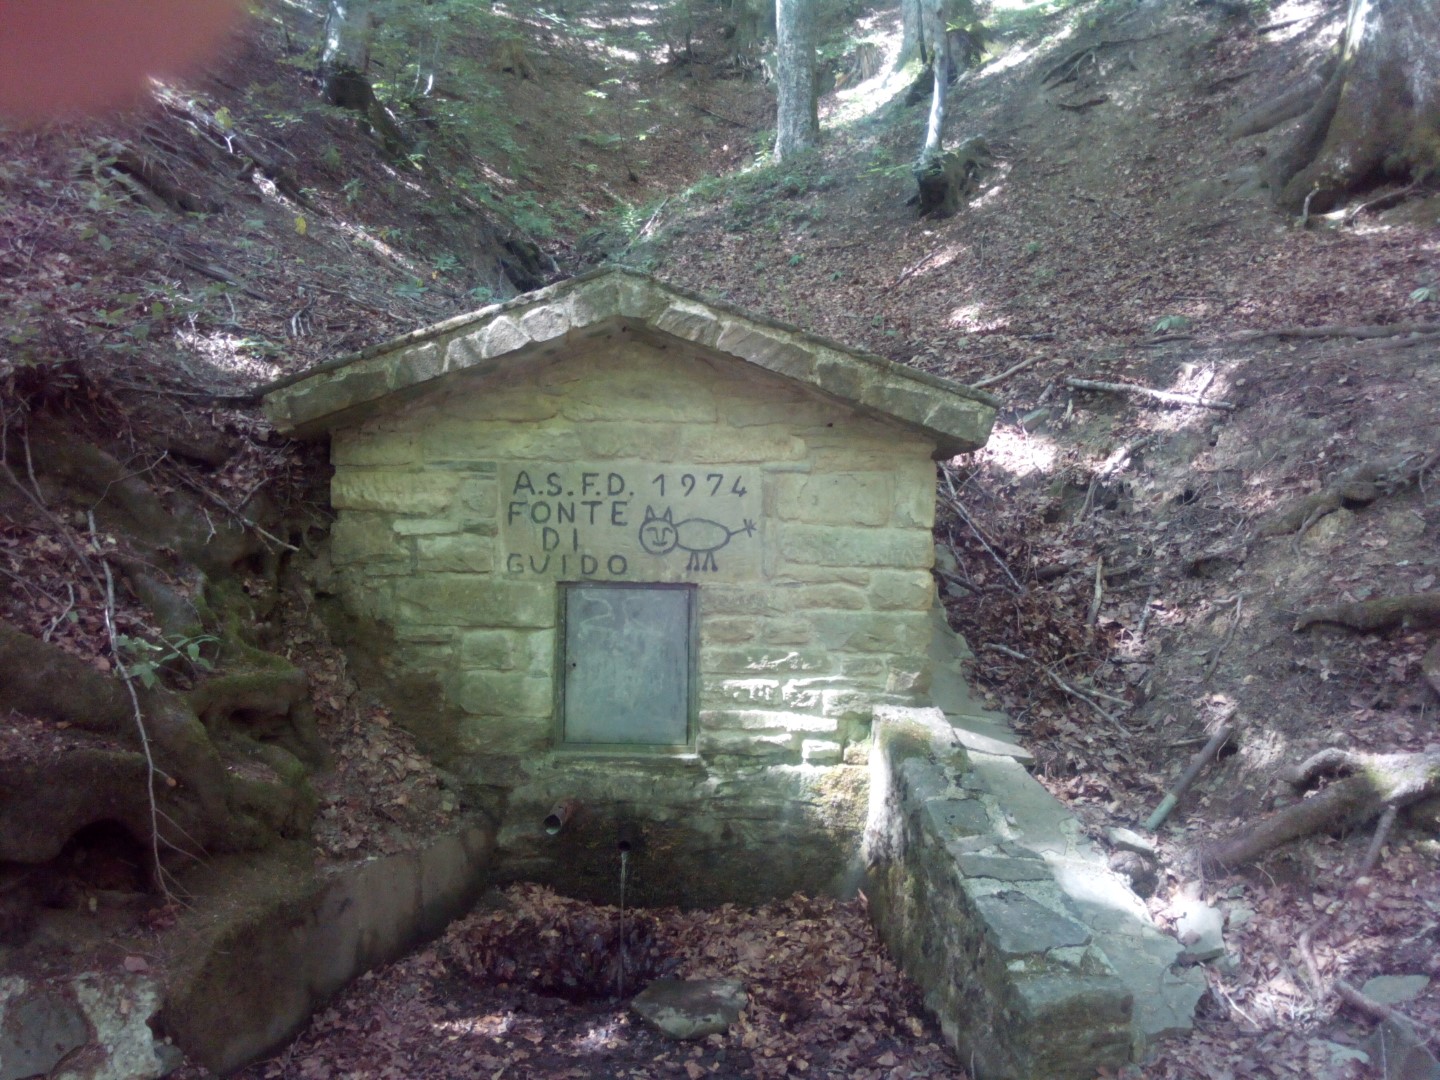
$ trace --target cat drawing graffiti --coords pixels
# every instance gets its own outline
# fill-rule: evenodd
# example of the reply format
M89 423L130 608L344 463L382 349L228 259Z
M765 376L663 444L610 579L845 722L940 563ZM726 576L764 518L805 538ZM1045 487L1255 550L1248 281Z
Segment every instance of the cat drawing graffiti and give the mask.
M652 507L647 506L639 534L640 544L647 553L654 555L664 555L678 548L689 553L686 569L690 571L713 571L717 569L715 552L727 545L737 535L754 535L755 523L747 518L739 529L732 529L718 522L703 518L688 518L677 523L673 519L673 508L666 508L662 514L656 514Z

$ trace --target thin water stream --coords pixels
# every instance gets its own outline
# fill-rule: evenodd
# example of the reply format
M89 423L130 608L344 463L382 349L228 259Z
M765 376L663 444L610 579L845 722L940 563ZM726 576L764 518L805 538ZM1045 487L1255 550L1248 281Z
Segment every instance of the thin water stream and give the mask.
M623 999L625 994L626 943L625 930L625 896L627 879L629 850L622 841L620 855L619 925L620 923L619 951L618 996Z

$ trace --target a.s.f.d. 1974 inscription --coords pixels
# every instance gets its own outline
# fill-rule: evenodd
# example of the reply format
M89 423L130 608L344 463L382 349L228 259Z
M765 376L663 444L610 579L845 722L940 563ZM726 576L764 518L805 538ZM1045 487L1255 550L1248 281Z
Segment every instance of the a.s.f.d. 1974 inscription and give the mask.
M717 575L731 580L759 573L761 549L759 533L761 498L759 474L713 467L548 465L543 463L502 467L500 474L500 536L506 573L511 576L539 576L558 580L603 579L662 581L705 580Z

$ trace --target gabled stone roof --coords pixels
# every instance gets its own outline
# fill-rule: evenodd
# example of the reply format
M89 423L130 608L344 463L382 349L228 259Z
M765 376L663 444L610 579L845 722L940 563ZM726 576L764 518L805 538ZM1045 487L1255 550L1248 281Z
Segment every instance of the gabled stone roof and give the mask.
M976 449L988 439L998 402L992 395L825 339L625 269L605 269L429 326L329 362L271 386L264 395L265 411L280 432L305 437L362 420L450 375L465 371L482 378L569 348L585 338L624 326L656 339L682 341L710 353L728 356L803 384L865 414L888 417L934 440L937 458Z

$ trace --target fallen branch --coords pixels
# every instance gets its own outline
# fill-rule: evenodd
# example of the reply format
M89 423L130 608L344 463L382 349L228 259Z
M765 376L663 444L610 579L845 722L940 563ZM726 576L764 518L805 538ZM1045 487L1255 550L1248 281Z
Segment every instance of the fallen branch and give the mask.
M1437 695L1440 695L1440 643L1436 643L1423 656L1421 662L1421 672L1427 682Z
M1327 325L1311 327L1286 327L1263 330L1242 331L1223 336L1218 340L1231 342L1258 340L1271 337L1305 339L1336 337L1359 339L1383 338L1411 334L1425 334L1440 333L1440 321L1376 325Z
M1416 1032L1422 1034L1427 1042L1435 1042L1440 1039L1440 1030L1397 1011L1365 995L1346 980L1336 980L1332 988L1339 997L1358 1011L1381 1021L1390 1021L1407 1026Z
M1046 678L1065 694L1076 698L1112 725L1124 737L1128 739L1132 734L1117 717L1107 711L1087 693L1066 682L1051 669L1034 658L1003 645L988 642L982 648L1033 664L1039 668ZM1101 695L1097 690L1095 694L1128 707L1128 702L1106 695Z
M1018 363L996 375L970 383L972 388L980 389L997 385L1018 373L1032 366L1039 360L1040 356L1036 355Z
M1208 682L1213 675L1223 654L1233 640L1237 629L1241 614L1243 599L1243 593L1238 593L1235 599L1235 605L1225 634L1206 667L1202 682Z
M1319 622L1334 623L1365 632L1391 629L1400 626L1440 626L1440 593L1426 593L1409 596L1384 598L1360 602L1313 608L1301 613L1294 627L1297 633Z
M1022 596L1027 595L1027 590L1015 577L1007 565L994 550L971 519L962 504L956 491L948 469L942 469L941 473L945 480L948 497L948 504L970 529L986 551L1003 571L1015 587L1017 593Z
M150 739L139 697L134 685L134 677L129 670L120 647L115 620L116 603L113 578L108 561L102 556L100 563L105 583L103 617L113 665L123 683L130 701L132 716L146 764L146 783L150 820L150 843L155 885L159 888L167 903L173 903L175 899L170 889L160 855L160 812L155 785L157 770ZM86 515L92 542L100 546L93 511Z
M1233 734L1233 727L1227 724L1220 727L1211 737L1202 749L1193 756L1186 769L1174 785L1169 789L1156 809L1144 823L1144 828L1152 832L1156 831L1164 822L1204 768L1210 763Z
M1066 378L1064 382L1066 386L1075 389L1124 394L1145 397L1169 404L1207 408L1232 412L1237 407L1232 403L1221 401L1205 401L1197 396L1157 390L1147 387L1131 384L1105 382L1075 378Z

